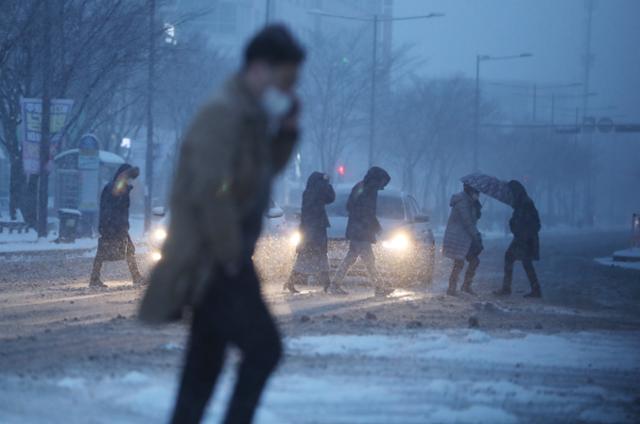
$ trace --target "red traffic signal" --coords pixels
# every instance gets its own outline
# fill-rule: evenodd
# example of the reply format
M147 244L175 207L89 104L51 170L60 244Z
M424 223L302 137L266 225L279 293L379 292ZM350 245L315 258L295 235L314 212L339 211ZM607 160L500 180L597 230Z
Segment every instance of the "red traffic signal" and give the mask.
M346 169L344 165L340 165L337 167L337 171L338 175L343 176L345 175L346 171Z

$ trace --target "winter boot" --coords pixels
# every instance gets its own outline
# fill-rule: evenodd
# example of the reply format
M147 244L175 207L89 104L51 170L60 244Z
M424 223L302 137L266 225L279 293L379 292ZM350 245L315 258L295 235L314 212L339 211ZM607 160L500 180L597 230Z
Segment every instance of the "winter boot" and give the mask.
M499 290L494 291L493 294L496 296L502 297L506 297L511 295L511 286L507 284L503 284L502 288Z
M454 278L453 273L449 280L449 285L446 294L450 296L456 296L457 294L457 281L456 283L457 278Z
M461 288L461 291L474 296L477 296L477 293L471 288L471 284L464 283Z
M374 296L379 297L385 297L393 293L394 289L386 287L384 287L378 286L380 287L376 287L374 292Z
M457 281L459 272L456 272L455 266L453 270L449 280L449 285L446 294L450 296L456 296L457 294Z
M90 280L89 287L92 288L99 288L97 289L107 288L108 286L102 282L99 278L93 278Z
M301 293L295 288L296 284L304 284L307 280L307 275L300 273L296 271L292 271L291 275L283 287L283 291L287 291L293 294Z
M344 296L349 294L343 287L343 286L335 282L332 283L325 287L325 293Z
M141 286L145 284L146 283L146 279L140 274L136 274L138 275L133 276L133 284L136 286Z
M457 296L457 284L460 272L461 272L464 266L464 261L460 260L455 260L454 265L451 272L449 280L449 284L446 294L452 296Z
M526 298L541 298L542 296L540 285L538 283L534 283L533 285L532 283L531 291L523 296Z

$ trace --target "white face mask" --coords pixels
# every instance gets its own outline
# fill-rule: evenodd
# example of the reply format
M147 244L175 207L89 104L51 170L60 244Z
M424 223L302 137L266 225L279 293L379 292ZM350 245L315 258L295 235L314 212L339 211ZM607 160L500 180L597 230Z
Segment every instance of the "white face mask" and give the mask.
M271 120L278 120L284 117L292 107L293 101L292 97L288 94L272 86L267 88L262 96L261 102L265 111Z

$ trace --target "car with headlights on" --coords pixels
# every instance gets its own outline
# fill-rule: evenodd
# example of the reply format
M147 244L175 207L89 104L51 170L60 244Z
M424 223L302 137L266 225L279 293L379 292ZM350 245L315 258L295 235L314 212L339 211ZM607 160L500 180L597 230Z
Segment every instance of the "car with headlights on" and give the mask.
M279 241L284 238L287 234L284 216L284 211L272 200L270 200L269 208L264 215L262 236L257 250L265 249L268 254L271 245L275 243L272 239ZM168 235L170 212L163 207L156 207L152 209L153 221L148 237L149 254L152 262L158 262L162 257L162 247ZM263 256L262 251L256 254Z
M429 218L422 213L415 198L401 191L393 189L386 189L379 192L377 204L377 216L383 230L378 236L378 242L373 246L379 273L393 286L406 286L432 283L435 263L435 242L433 233L428 224ZM348 219L347 203L352 187L339 186L335 188L336 198L334 202L326 207L330 225L328 229L329 243L329 257L332 268L336 268L344 257L348 249L348 241L345 236ZM297 231L292 231L289 236L290 245L298 244L303 236ZM358 263L350 270L350 274L365 275L363 264Z

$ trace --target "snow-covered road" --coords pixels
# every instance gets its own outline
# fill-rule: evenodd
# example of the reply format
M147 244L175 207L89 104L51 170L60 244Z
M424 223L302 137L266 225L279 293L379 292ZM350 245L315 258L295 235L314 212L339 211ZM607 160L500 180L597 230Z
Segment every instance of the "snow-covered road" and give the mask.
M625 236L597 234L550 240L538 265L546 297L541 301L522 299L526 284L517 276L514 297L498 300L489 293L499 282L505 241L488 241L476 285L479 296L444 297L449 262L440 262L435 285L431 287L406 287L385 299L373 298L371 288L350 280L349 297L324 296L312 287L295 296L281 293L282 280L268 280L262 288L286 338L287 355L270 384L257 418L257 423L376 423L405 424L433 422L486 423L515 422L640 422L640 311L638 275L635 271L606 268L594 263L593 258L610 251ZM109 288L95 291L86 287L92 257L53 252L46 255L0 257L0 423L131 423L166 422L173 401L186 333L183 324L149 329L134 320L142 289L131 285L125 263L107 266L104 276ZM231 364L226 370L208 418L210 423L218 422L233 376Z

